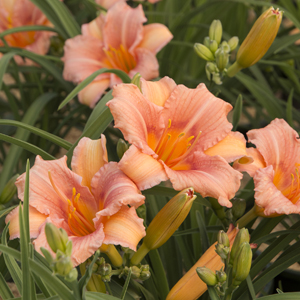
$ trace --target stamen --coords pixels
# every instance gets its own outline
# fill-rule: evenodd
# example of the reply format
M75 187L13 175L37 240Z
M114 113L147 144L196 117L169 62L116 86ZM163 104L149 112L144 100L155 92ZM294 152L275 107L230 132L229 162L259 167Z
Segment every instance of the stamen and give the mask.
M161 148L157 151L159 152L156 152L158 155L160 159L161 155L162 154L163 154L169 141L171 138L172 137L171 134L167 134L167 136L165 136L163 140L164 140L164 141L161 146Z
M176 146L177 146L180 139L182 137L186 134L184 132L180 134L179 134L177 138L177 139L172 147L172 150L171 151L165 160L164 160L167 165L168 160L170 159L176 148Z
M160 149L166 137L165 136L168 131L168 130L171 126L171 119L168 120L168 125L164 130L164 131L161 136L160 140L156 147L154 151L158 154L160 151Z

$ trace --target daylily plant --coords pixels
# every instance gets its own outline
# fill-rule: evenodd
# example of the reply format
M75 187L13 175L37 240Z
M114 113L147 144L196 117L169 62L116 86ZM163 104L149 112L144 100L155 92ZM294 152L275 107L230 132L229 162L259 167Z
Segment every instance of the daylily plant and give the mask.
M247 134L249 141L257 147L247 149L248 155L253 157L254 161L250 164L244 164L243 157L234 163L234 168L240 171L246 171L249 175L253 177L255 186L255 192L256 214L263 216L272 217L284 214L300 213L300 176L299 172L300 160L300 143L298 133L294 130L282 119L274 119L267 127L260 129L250 130Z
M101 245L118 244L136 250L136 245L145 234L143 222L136 214L135 208L144 203L144 197L133 182L118 168L115 162L107 162L106 143L105 137L102 135L101 139L94 141L84 137L75 149L72 161L72 172L66 165L66 156L60 159L52 161L46 161L38 156L30 172L29 210L30 232L31 238L36 238L34 242L35 247L38 251L42 247L49 249L46 238L44 229L46 222L50 222L66 231L73 244L72 258L74 265L80 264L92 255ZM11 240L20 236L18 214L18 207L6 217L6 222L10 221L9 230ZM19 199L24 200L25 172L16 181Z
M247 155L244 136L237 132L231 132L232 125L227 119L227 115L233 106L216 97L208 91L204 84L200 84L196 89L190 89L182 85L177 86L172 79L165 77L155 83L141 79L141 90L133 84L120 84L114 87L113 94L114 98L107 103L114 117L115 126L121 130L125 138L131 145L122 158L119 164L119 168L134 181L141 190L147 189L164 181L170 179L174 189L181 190L191 186L204 197L211 196L218 199L219 203L224 206L231 207L230 199L233 198L240 185L241 173L233 169L228 163Z
M82 25L82 34L66 41L64 49L65 53L63 59L65 65L63 75L65 79L77 83L79 83L93 73L101 68L112 68L121 70L128 74L131 78L138 72L145 78L149 80L157 77L159 74L158 70L159 66L155 54L172 39L172 35L166 26L156 23L143 26L147 19L146 19L141 5L133 9L124 2L118 2L109 10L106 15L101 14L94 20L88 24ZM79 102L93 107L107 88L121 82L120 78L114 74L105 73L100 75L90 84L79 93Z

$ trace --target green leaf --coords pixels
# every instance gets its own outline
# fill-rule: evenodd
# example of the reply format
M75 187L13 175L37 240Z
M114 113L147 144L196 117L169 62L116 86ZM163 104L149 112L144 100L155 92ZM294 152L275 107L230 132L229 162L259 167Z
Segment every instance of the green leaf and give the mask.
M233 129L231 130L235 131L238 125L242 111L243 106L243 102L242 95L240 94L237 99L234 107L233 114L233 119L232 124L233 122Z
M18 206L16 205L9 207L4 209L0 211L0 218L1 218L7 214L15 208Z
M293 105L293 99L294 89L291 89L288 99L286 109L286 118L289 125L293 128L293 111L292 113Z
M196 217L198 226L200 233L201 242L202 248L202 253L206 253L205 252L210 246L210 245L206 229L206 226L201 214L200 213L199 211L196 211Z
M98 70L92 74L84 80L79 84L77 86L63 101L58 108L59 111L62 108L69 102L84 88L90 83L98 76L104 73L113 73L117 75L124 83L130 83L131 81L130 77L124 72L120 70L116 69L111 69L103 68L99 70Z
M256 300L257 299L255 295L255 291L251 280L251 277L248 275L246 279L246 280L250 294L251 294L252 300Z
M54 28L46 26L38 25L30 25L26 26L22 26L18 27L10 28L6 30L1 32L0 35L0 39L7 35L19 32L34 31L46 31L57 32Z
M6 72L7 67L8 67L10 61L13 57L15 54L15 52L10 52L3 55L0 60L0 90L2 89L2 85L3 77Z
M119 298L109 295L101 293L93 292L87 292L86 295L86 299L89 300L120 300L120 298Z
M72 144L57 136L35 127L24 123L12 120L6 120L8 119L1 120L0 118L0 125L5 125L16 126L16 127L25 129L41 137L46 139L51 142L52 142L61 147L67 150L69 150L72 145Z
M129 284L131 277L132 270L130 267L129 270L125 283L123 287L122 293L120 297L123 300L124 300L126 295Z
M295 293L291 293L275 294L271 295L258 298L261 300L296 300L300 299L300 292L293 292Z
M14 298L14 296L11 291L6 282L4 277L3 276L1 272L0 273L0 296L1 296L3 300L8 300L6 299Z

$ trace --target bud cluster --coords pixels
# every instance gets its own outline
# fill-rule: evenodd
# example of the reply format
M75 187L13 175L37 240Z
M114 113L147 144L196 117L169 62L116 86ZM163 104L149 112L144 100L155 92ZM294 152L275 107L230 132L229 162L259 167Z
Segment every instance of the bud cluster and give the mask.
M45 228L45 232L48 243L52 251L56 254L54 259L50 252L46 249L42 247L40 248L43 254L50 265L54 273L64 277L68 281L73 281L77 279L78 274L77 269L73 267L73 263L71 259L72 249L72 241L69 241L68 236L65 230L61 228L58 229L56 226L51 223L46 223Z
M209 36L204 38L203 44L199 43L195 43L194 48L197 54L202 58L207 61L205 70L209 81L212 81L218 85L222 84L222 77L226 74L227 70L226 68L228 64L229 60L230 53L235 50L238 44L239 40L236 36L231 38L230 40L221 42L222 38L222 25L220 20L214 20L211 25L209 29Z
M125 267L120 275L121 277L124 273L127 277L129 273L130 268L131 270L131 278L136 279L138 279L144 281L150 278L151 274L149 269L149 265L140 265L140 264L137 266Z

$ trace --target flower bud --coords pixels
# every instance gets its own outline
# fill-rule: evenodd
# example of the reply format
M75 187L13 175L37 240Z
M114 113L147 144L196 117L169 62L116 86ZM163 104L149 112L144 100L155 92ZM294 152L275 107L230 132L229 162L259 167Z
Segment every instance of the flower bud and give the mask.
M60 275L65 277L66 276L71 272L73 268L73 264L70 257L63 255L55 262L54 271Z
M232 204L232 212L233 216L235 219L239 219L242 215L243 216L246 209L246 201L244 199L238 198L234 198L231 200Z
M141 79L141 75L140 73L136 73L133 77L131 81L131 83L136 85L139 89L141 92L142 94L140 79Z
M216 63L211 62L207 62L206 65L205 69L208 80L211 81L211 75L214 73L220 71L216 68L218 67L214 64Z
M221 41L222 37L222 24L220 20L214 20L211 24L209 30L209 37L211 40L215 40L218 44L219 45Z
M205 37L204 40L203 44L208 48L210 47L210 38L209 37Z
M213 73L212 76L212 80L215 84L220 85L222 84L222 81L219 73Z
M229 44L225 41L224 40L221 44L221 48L227 53L230 53L231 50Z
M19 174L17 174L11 178L7 183L4 188L0 196L0 204L5 204L9 202L12 198L16 192L17 190L17 188L15 184L16 179L19 177Z
M208 286L215 286L218 282L216 274L211 270L209 268L203 267L198 267L196 270L197 273L201 280Z
M158 213L154 218L150 224L146 232L146 235L143 242L148 249L151 250L158 248L166 242L184 221L190 210L194 200L196 199L193 188L187 188L182 191L172 198Z
M59 250L63 252L65 252L66 249L65 238L62 234L61 232L54 224L50 223L46 223L45 228L45 232L47 240L48 243L53 252L57 253L57 250Z
M239 248L241 244L245 242L249 243L250 239L249 233L248 230L249 229L243 228L241 229L240 229L234 241L230 254L230 264L232 265L236 256L238 253Z
M215 59L213 54L210 50L209 48L204 45L199 43L195 43L194 48L194 49L198 56L199 56L205 60L208 61L214 61L214 59Z
M112 272L112 268L110 264L106 263L104 264L103 264L100 266L99 267L97 271L97 273L101 275L101 276L105 276L110 274Z
M221 73L224 69L225 69L227 65L229 60L229 56L223 48L224 47L222 47L218 49L215 54L216 62L217 66Z
M51 265L53 262L53 258L51 254L46 248L42 247L40 247L40 250L49 264Z
M224 260L226 260L228 256L228 254L230 250L230 248L225 246L221 244L216 244L216 250L215 250L218 255Z
M127 144L123 139L119 139L117 145L117 154L120 160L122 158L124 154L128 149L129 148Z
M224 245L225 247L229 247L230 246L230 242L227 234L222 230L221 229L218 233L217 238L218 243Z
M141 272L140 268L139 268L136 266L132 266L131 269L132 270L131 273L131 277L134 279L138 279L140 276Z
M140 271L141 271L139 279L140 279L144 281L150 278L151 274L149 270L149 265L143 265L140 267Z
M233 280L232 285L236 286L240 285L241 282L246 279L250 271L252 259L252 251L250 246L248 242L243 242L240 246L238 250L238 252L234 260L232 271L232 276Z
M69 281L70 282L74 281L76 280L78 276L78 272L76 268L74 268L69 272L70 273L65 276L65 280Z
M228 42L228 46L229 45L231 51L233 51L237 47L239 42L239 38L236 36L232 37Z
M216 274L218 282L222 283L226 281L227 280L227 276L225 272L223 271L216 271Z
M218 48L218 44L215 40L211 40L209 46L209 48L213 54L215 53Z

